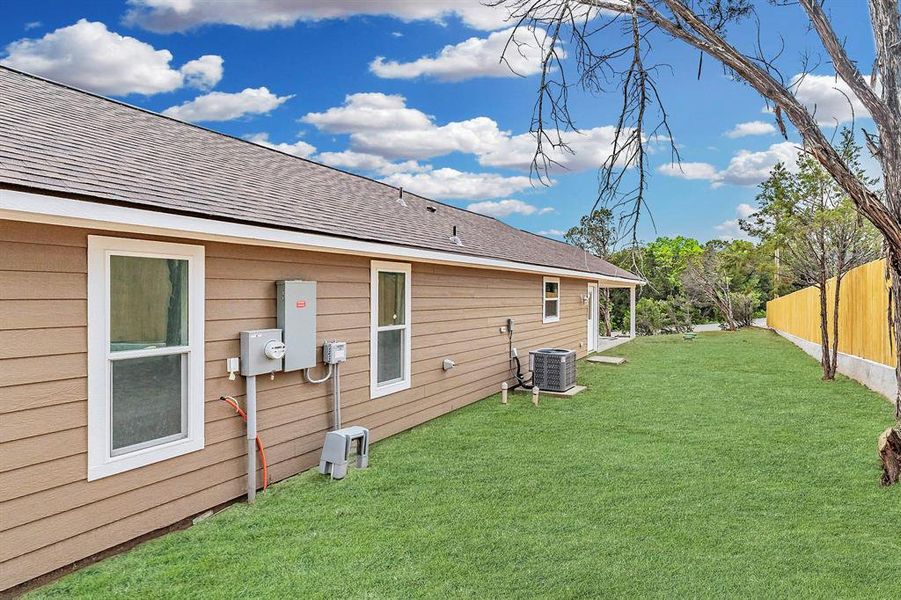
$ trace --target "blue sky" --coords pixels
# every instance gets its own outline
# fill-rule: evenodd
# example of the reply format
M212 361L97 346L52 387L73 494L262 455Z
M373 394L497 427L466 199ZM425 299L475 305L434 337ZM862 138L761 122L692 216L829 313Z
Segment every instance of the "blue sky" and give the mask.
M597 188L597 167L605 154L618 106L615 92L600 97L574 91L570 105L581 134L570 134L577 152L548 188L530 180L527 165L533 143L528 133L537 83L536 75L514 76L497 65L498 46L507 35L502 12L465 0L385 0L320 2L312 0L144 0L92 2L24 1L6 0L0 28L0 58L4 63L240 137L280 146L282 150L381 179L437 199L491 214L521 228L554 236L576 223L593 205ZM696 79L698 53L680 44L659 38L651 60L669 65L658 81L684 163L682 172L668 167L669 152L659 151L651 156L654 173L647 193L656 228L645 218L639 227L642 240L661 235L689 235L703 240L738 235L735 219L748 213L758 183L776 160L789 160L796 149L777 134L760 98L748 87L730 80L714 62L706 58L702 78ZM849 121L851 112L814 37L808 30L801 7L774 7L760 1L759 17L765 25L764 47L784 37L787 47L777 63L788 78L800 71L805 51L821 63L798 93L816 112L826 131ZM864 68L872 62L873 46L864 0L831 1L827 5L852 57ZM756 34L749 22L731 30L741 49L751 50ZM536 70L533 51L516 65L521 74ZM871 124L859 105L855 109L858 127Z

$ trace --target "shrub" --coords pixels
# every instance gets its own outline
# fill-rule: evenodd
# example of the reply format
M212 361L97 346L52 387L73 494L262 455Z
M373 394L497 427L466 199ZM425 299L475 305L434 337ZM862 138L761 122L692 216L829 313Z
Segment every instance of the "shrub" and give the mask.
M756 309L759 304L759 300L756 294L737 293L733 292L730 296L733 312L733 316L737 326L742 327L750 326L755 314Z
M669 333L691 331L691 304L684 298L680 297L667 300L656 300L649 298L642 298L636 304L636 333L640 335L653 335L659 333Z
M687 297L679 296L662 302L662 308L665 314L663 331L669 333L680 333L687 332L692 330L692 317L693 307L691 302Z
M640 335L653 335L659 331L662 327L664 322L664 313L659 301L648 298L641 298L636 304L635 309L636 329L636 333Z

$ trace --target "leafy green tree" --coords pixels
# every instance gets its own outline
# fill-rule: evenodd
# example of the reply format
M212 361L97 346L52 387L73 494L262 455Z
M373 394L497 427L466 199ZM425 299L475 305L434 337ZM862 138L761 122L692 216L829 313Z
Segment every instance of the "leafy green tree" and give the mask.
M660 301L645 297L637 301L635 309L636 311L636 333L639 335L653 335L659 332L663 327L665 315L663 308Z
M681 276L692 257L700 254L703 250L701 244L695 239L682 236L672 237L660 237L649 243L623 249L611 255L610 260L616 265L629 270L637 271L649 283L641 289L641 297L668 302L678 314L683 315L688 310L688 316L680 321L690 323L692 309L682 291ZM628 305L624 299L617 299L613 307L614 320L619 323L628 313Z
M659 237L645 247L644 256L643 273L648 281L648 285L658 298L668 298L678 296L681 290L681 279L683 273L692 259L702 254L703 249L700 243L695 239L682 236L672 237Z
M794 291L800 287L781 260L785 241L792 233L792 223L784 217L792 212L793 201L793 176L781 161L772 169L768 178L760 184L757 198L758 210L748 218L740 221L741 228L750 235L760 240L758 247L761 251L769 254L773 258L772 275L772 297L777 297Z
M605 260L609 260L616 241L616 231L613 221L613 212L606 208L595 209L591 214L581 217L579 225L571 228L564 234L565 241ZM601 288L601 295L600 310L606 336L612 335L612 325L611 312L612 308L610 292L610 288Z
M734 316L732 301L734 296L731 287L731 281L724 264L722 244L712 242L707 244L702 253L690 260L682 275L682 282L687 296L697 305L710 307L716 310L722 318L723 327L731 331L735 331L737 327Z
M578 225L569 229L563 236L566 242L586 250L593 255L606 260L611 254L616 241L616 231L613 221L613 212L606 208L598 208L588 215L582 216Z
M817 287L819 291L821 347L821 360L824 380L834 380L837 366L840 294L843 277L849 270L877 257L882 246L874 226L860 219L850 198L818 161L802 152L797 158L797 173L791 174L781 164L761 186L761 191L757 198L759 210L743 224L745 230L772 244L778 251L786 268L797 283ZM856 144L851 130L845 128L836 149L858 179L873 187L879 181L867 177L860 163L861 148ZM833 327L830 333L828 321L829 280L833 278Z
M724 245L721 255L726 272L730 278L733 291L746 294L756 293L760 296L769 298L772 291L773 281L774 264L770 256L758 245L750 241L738 239Z

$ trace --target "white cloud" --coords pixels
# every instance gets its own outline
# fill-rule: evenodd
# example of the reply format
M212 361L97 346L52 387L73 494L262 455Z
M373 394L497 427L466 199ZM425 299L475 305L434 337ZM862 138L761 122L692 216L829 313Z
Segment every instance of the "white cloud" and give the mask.
M589 129L561 132L562 139L569 147L571 152L561 148L551 148L545 145L545 151L559 166L551 166L551 172L574 172L601 168L612 150L615 133L615 126L602 126ZM485 166L490 166L529 170L534 156L536 145L535 135L529 132L511 136L504 131L505 136L500 142L492 145L478 154L479 163Z
M276 108L293 96L278 96L272 93L265 87L249 88L237 93L214 92L201 96L177 106L171 107L163 111L163 114L180 120L192 122L201 121L224 121L236 119L251 114L265 114Z
M833 126L851 122L853 118L867 118L871 116L862 103L852 92L848 85L841 79L826 75L804 75L798 74L793 77L791 82L796 90L795 95L814 115L819 125ZM865 76L865 80L869 81L869 76Z
M186 85L204 88L214 85L222 78L222 57L207 55L187 63L179 70L170 66L173 56L168 50L157 50L152 46L133 37L123 36L108 30L105 24L81 19L75 24L57 29L38 39L25 38L11 43L5 47L6 57L0 62L8 66L102 94L113 95L141 94L148 95L176 90Z
M699 179L706 180L712 180L716 178L717 172L716 167L708 163L700 162L684 162L680 163L669 163L658 166L657 171L662 174L669 176L690 180L695 180Z
M555 229L547 229L549 230L544 230L537 232L539 235L551 237L560 237L564 236L566 232L561 230Z
M683 162L680 169L678 164L668 164L659 166L657 170L664 175L688 179L710 181L715 188L724 184L741 185L756 185L766 179L774 166L781 161L789 172L796 170L796 161L799 150L797 144L790 142L775 143L763 151L740 150L734 155L725 169L719 171L712 164L700 162Z
M204 55L199 58L188 62L183 65L180 70L184 77L187 84L202 89L209 89L215 86L221 79L223 75L223 61L222 57L215 55Z
M740 228L740 220L745 219L757 211L752 206L746 203L741 203L736 208L736 218L727 220L715 226L714 227L719 239L727 241L731 241L737 239L749 239L749 235Z
M717 174L714 180L714 185L728 184L741 185L755 185L766 179L774 166L781 161L790 172L794 170L799 149L796 143L786 141L771 145L768 149L761 151L740 150L731 160L727 168Z
M361 131L351 134L351 144L359 150L392 158L401 158L424 159L459 152L480 156L505 143L510 138L508 133L500 131L495 121L486 117L477 117L466 121L452 122L439 126L430 123L424 127L407 129L389 128L378 130Z
M399 173L417 173L431 170L431 166L421 164L416 161L392 162L380 156L352 151L344 151L340 152L323 152L317 155L315 159L328 165L335 167L347 169L354 171L364 171L375 172L383 176Z
M728 138L738 138L747 136L764 135L775 133L777 131L775 126L770 123L762 121L753 121L749 122L738 123L734 128L724 134Z
M422 196L440 199L462 199L495 198L509 195L531 187L531 182L528 176L515 176L509 177L491 173L481 173L463 172L450 168L442 168L418 174L404 173L397 173L384 178L384 182L397 187L402 187Z
M351 145L354 150L393 159L402 158L424 159L447 154L455 151L478 154L488 151L490 147L495 146L509 135L499 130L496 122L486 116L458 122L451 122L441 126L434 124L431 117L419 110L407 107L404 96L375 93L359 93L347 96L344 105L331 108L321 113L310 113L302 118L303 122L312 124L323 131L350 134Z
M429 116L418 110L405 107L405 97L398 95L388 95L380 93L357 93L346 96L344 105L332 108L320 113L309 113L302 118L303 122L312 124L321 130L333 133L347 133L388 130L395 128L404 130L413 129L424 129L432 126Z
M554 211L551 207L539 208L526 202L516 199L505 199L496 201L482 201L469 204L466 208L470 211L494 217L503 217L515 214L523 215L544 214Z
M286 143L274 143L270 141L267 133L263 132L246 136L245 139L254 143L292 155L306 158L312 155L316 149L313 145L300 140L292 144Z
M160 32L182 31L207 24L227 24L252 29L264 29L293 26L296 22L346 18L361 15L381 15L394 17L405 22L427 20L443 24L448 17L456 16L471 28L490 31L504 26L508 12L505 8L485 6L477 0L462 1L458 0L343 0L339 2L317 0L128 0L131 7L125 17L126 23L138 25L150 30Z
M411 62L386 61L383 57L377 57L370 65L370 69L376 76L389 79L410 79L422 76L433 77L442 81L459 81L479 77L513 77L531 75L541 72L542 48L546 35L543 29L532 32L517 32L517 43L505 48L515 28L510 28L492 33L486 38L473 37L454 45L446 45L435 57L422 57ZM506 61L500 61L506 50Z
M391 159L425 159L457 152L475 155L482 166L513 168L528 171L535 151L535 139L532 133L514 135L507 131L502 131L494 120L487 117L477 117L462 121L453 121L442 125L436 124L430 116L421 111L407 106L404 96L375 93L359 93L347 96L343 105L320 112L307 114L301 120L327 132L350 134L350 146L353 151L376 155ZM579 171L599 168L610 153L615 130L611 125L574 132L564 132L563 137L574 153L547 148L553 158L569 171Z
M756 212L755 208L749 204L745 203L740 203L736 208L736 213L738 217L743 219L747 218Z
M26 31L41 27L44 24L40 21L30 21L32 22L28 22L23 26Z

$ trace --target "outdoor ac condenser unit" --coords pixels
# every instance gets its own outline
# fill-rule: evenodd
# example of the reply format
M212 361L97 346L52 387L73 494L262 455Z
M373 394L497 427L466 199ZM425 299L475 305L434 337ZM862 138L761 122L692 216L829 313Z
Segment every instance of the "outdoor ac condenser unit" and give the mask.
M565 392L576 385L576 352L572 350L553 348L543 348L530 352L533 373L532 384L543 391Z

